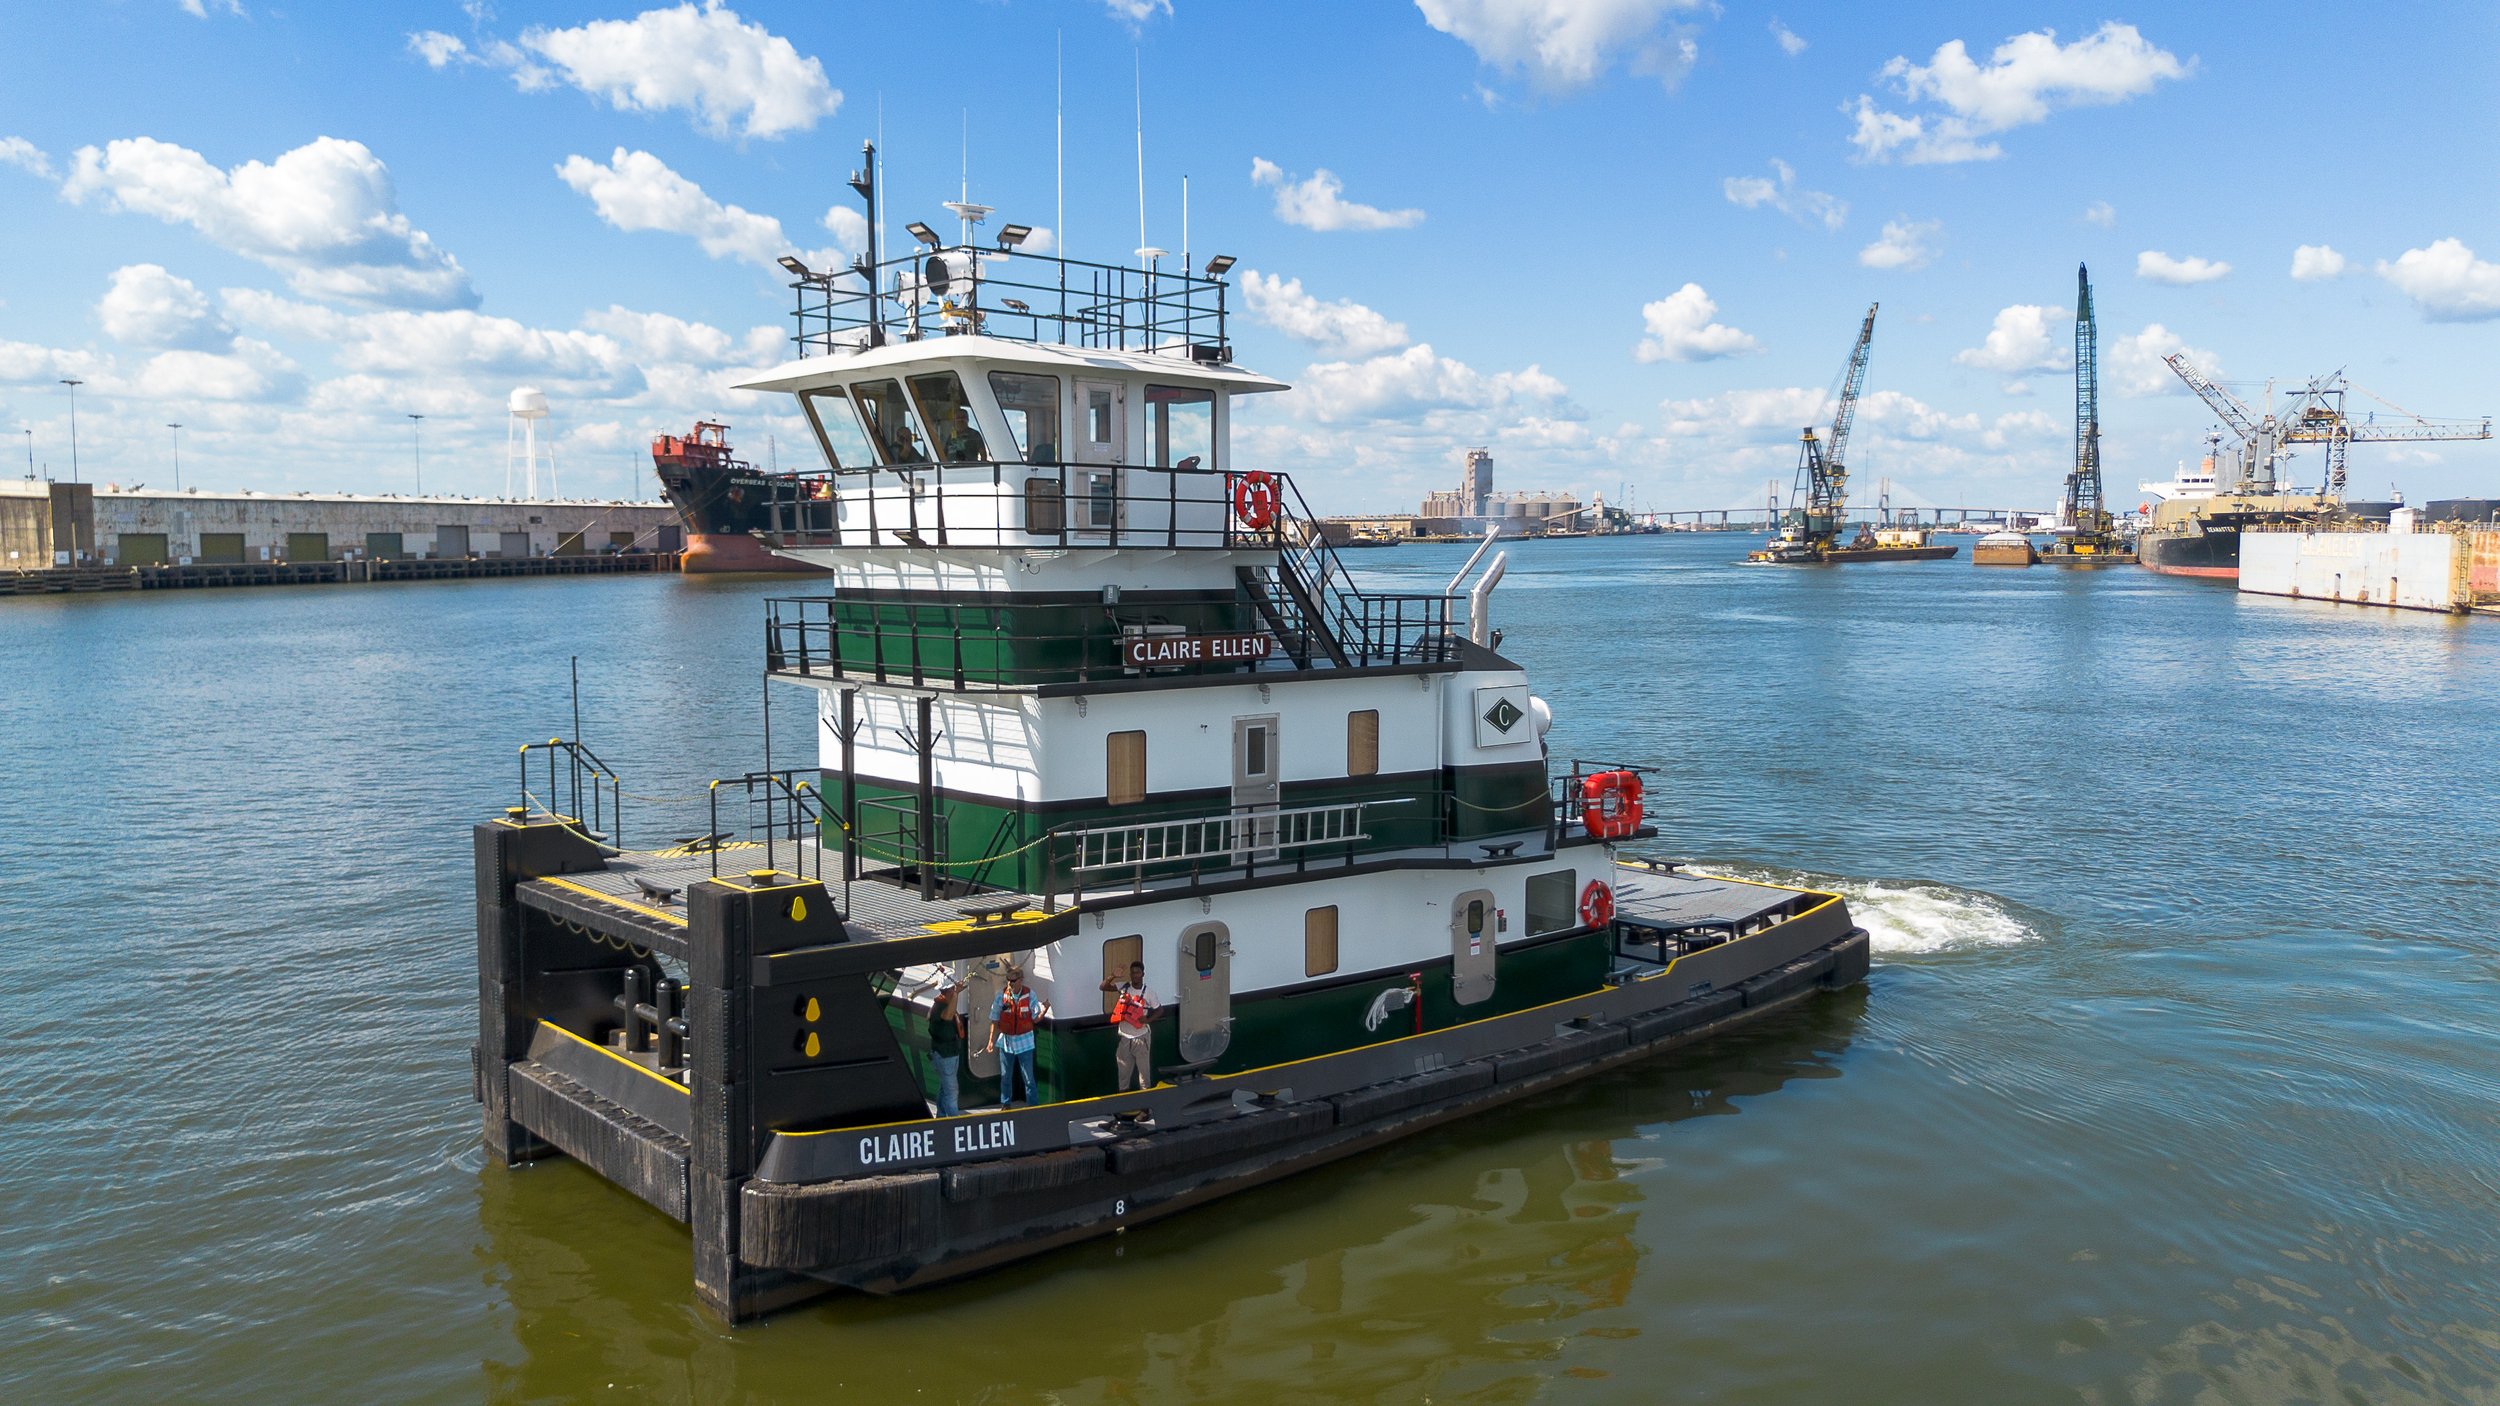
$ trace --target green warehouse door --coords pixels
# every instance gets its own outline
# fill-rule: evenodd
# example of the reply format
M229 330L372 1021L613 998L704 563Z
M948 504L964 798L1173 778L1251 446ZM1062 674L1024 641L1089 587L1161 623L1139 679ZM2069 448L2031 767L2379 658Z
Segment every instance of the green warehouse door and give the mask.
M329 539L326 533L291 532L286 535L285 544L286 559L291 562L325 561L330 559Z
M168 534L158 533L138 534L124 533L118 539L117 556L119 565L129 566L168 563Z
M200 548L197 558L199 562L213 564L241 564L244 560L244 533L207 533L200 534Z

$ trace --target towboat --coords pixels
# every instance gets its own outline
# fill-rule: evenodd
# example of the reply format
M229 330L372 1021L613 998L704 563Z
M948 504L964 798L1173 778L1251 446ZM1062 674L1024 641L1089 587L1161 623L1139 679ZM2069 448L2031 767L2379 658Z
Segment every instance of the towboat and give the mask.
M1863 979L1868 943L1839 895L1709 877L1651 857L1673 804L1640 758L1560 759L1547 746L1553 711L1492 626L1505 560L1489 537L1441 591L1383 591L1340 561L1290 475L1236 458L1235 403L1286 387L1233 361L1226 259L1103 265L1023 253L1019 225L976 240L983 207L950 203L963 234L832 275L792 265L799 355L743 385L794 398L824 465L777 479L760 541L828 586L765 603L763 670L814 697L812 761L715 782L703 813L633 847L617 772L573 739L524 748L516 804L475 828L481 1005L476 1067L488 1155L499 1164L567 1154L690 1228L697 1297L731 1323L836 1290L894 1293L1118 1232L1747 1024Z

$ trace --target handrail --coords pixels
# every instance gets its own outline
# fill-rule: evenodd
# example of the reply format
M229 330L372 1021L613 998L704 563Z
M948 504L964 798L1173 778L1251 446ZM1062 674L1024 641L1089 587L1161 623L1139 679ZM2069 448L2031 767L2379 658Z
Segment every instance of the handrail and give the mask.
M733 833L721 829L719 810L721 791L727 787L739 787L745 804L745 834L761 832L766 850L765 868L780 873L779 846L785 839L796 850L790 872L801 878L823 880L820 836L824 815L821 800L806 781L792 782L799 769L785 769L714 780L707 791L710 814L709 844L712 878L720 877L721 837ZM756 818L760 799L762 818Z
M854 351L890 336L906 341L976 333L1016 341L1163 354L1199 362L1227 363L1232 353L1225 336L1229 285L1219 277L1102 263L959 243L836 270L800 270L790 284L796 296L796 341L802 356Z
M527 743L519 748L520 813L525 816L535 813L577 825L586 837L600 844L621 849L621 785L607 764L579 742L558 737L543 743ZM546 794L541 798L530 792L531 752L544 752L546 759ZM559 752L566 756L565 770L559 774L557 759Z

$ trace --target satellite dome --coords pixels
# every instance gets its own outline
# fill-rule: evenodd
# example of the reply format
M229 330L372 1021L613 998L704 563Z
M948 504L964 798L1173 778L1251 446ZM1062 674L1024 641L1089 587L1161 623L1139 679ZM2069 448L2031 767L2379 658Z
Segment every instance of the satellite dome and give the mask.
M550 414L549 403L543 392L534 387L519 387L510 392L508 408L511 415L527 419L546 418Z

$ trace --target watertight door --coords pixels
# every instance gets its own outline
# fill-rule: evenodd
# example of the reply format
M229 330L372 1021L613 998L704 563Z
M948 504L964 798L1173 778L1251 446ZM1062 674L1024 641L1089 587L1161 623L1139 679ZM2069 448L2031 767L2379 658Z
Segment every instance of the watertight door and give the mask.
M1229 964L1232 953L1227 926L1220 922L1204 922L1187 927L1180 936L1178 972L1179 999L1178 1034L1180 1060L1186 1064L1204 1063L1220 1057L1229 1045L1231 1018Z
M1496 952L1499 917L1492 894L1482 889L1462 893L1454 900L1451 927L1452 957L1452 999L1461 1006L1484 1002L1494 994L1496 979Z
M1008 960L1003 956L994 956L974 961L966 978L967 990L959 999L959 1007L967 1017L966 1069L984 1078L995 1078L998 1071L998 1055L994 1052L982 1052L990 1034L992 1000L1004 989L1004 969Z

